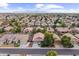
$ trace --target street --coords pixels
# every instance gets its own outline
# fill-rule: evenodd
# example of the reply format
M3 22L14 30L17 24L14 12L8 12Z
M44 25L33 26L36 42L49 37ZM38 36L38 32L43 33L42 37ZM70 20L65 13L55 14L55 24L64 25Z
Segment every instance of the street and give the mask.
M47 51L52 50L54 50L58 52L58 55L73 55L74 54L79 55L79 49L73 49L69 48L71 49L68 48L64 49L66 48L62 49L49 48L0 48L0 53L15 54L39 54L43 55L47 53Z

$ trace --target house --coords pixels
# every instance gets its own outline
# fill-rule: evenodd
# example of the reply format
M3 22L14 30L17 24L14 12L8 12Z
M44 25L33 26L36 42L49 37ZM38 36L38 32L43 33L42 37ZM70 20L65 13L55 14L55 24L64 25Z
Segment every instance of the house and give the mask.
M0 20L0 27L4 22Z
M14 47L13 43L12 45L11 43L14 37L13 34L3 34L3 35L0 39L0 47ZM8 45L3 43L7 40L8 41Z
M34 29L31 27L26 27L28 28L24 28L23 32L26 33L26 32L30 32Z
M53 33L54 45L55 48L62 48L63 47L61 43L61 39L57 34Z
M28 39L29 39L29 35L21 34L15 34L15 41L20 40L20 47L26 47Z
M79 42L79 34L76 34L75 37L77 38L76 41L78 44Z
M4 30L7 32L11 31L13 28L12 26L7 26L9 27L5 27Z
M64 27L58 27L57 26L56 31L61 34L65 33L69 33L70 31L68 28Z
M44 34L39 32L39 33L34 34L33 38L33 42L40 42L44 40Z
M7 39L8 40L10 44L15 38L15 35L13 34L4 34L1 38L3 41L4 43Z
M50 27L47 27L47 31L50 32L54 32L54 29Z
M79 33L79 28L77 27L73 28L71 30L72 33Z
M34 34L33 38L32 42L33 40L33 44L32 47L39 47L40 42L44 40L44 34L39 32L39 33Z
M15 34L15 40L20 40L21 42L25 42L26 43L28 41L29 37L28 33L27 35L23 34Z
M8 42L9 44L4 46L9 46L10 48L10 44L12 47L14 45L10 43L13 41L18 42L16 41L20 40L20 46L24 46L23 47L25 46L26 47L28 39L29 39L29 35L21 34L4 34L0 39L1 39L0 42L1 40L0 45L7 40L8 40ZM1 44L1 42L2 42L2 43ZM3 43L3 45L4 45L4 44Z
M45 29L41 27L36 27L36 30L40 29L41 30Z
M61 39L58 35L54 33L53 36L53 40L54 38L55 42L60 42L61 40Z

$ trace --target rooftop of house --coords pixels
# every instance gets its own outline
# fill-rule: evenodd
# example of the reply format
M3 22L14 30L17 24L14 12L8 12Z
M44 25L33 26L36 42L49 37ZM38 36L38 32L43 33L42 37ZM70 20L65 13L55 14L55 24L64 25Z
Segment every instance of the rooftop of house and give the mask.
M25 34L4 34L0 39L0 40L4 40L8 39L9 40L16 40L27 41L29 39L29 35Z
M58 27L55 29L59 32L69 32L70 30L68 28L64 27Z
M39 33L34 34L33 39L33 41L43 41L44 39L44 34L39 32Z

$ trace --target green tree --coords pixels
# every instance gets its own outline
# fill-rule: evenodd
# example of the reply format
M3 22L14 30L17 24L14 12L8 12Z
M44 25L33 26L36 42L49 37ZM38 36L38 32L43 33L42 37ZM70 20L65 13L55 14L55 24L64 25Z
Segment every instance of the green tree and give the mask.
M44 34L45 36L44 41L41 42L41 47L47 47L53 44L54 43L53 34L49 33L50 32L45 32Z
M17 33L21 32L21 27L19 26L15 27L14 28L12 31L13 33Z
M73 22L70 26L70 28L72 28L76 26L75 22L74 24Z
M11 19L9 20L8 21L10 26L13 26L14 22L15 24L15 19Z
M61 44L65 47L70 48L74 46L71 44L71 38L66 36L63 36L61 39Z
M56 26L57 22L58 24L59 19L55 20L54 23L53 27L55 30Z
M15 33L16 31L16 33L21 32L21 28L20 27L16 27Z
M20 43L20 41L19 39L17 43Z
M0 33L6 32L4 30L4 28L0 28Z
M46 55L49 56L57 56L57 52L52 50L50 51L48 51Z
M44 33L48 30L47 29L45 26L44 29L43 28L42 33Z
M61 27L65 27L66 26L65 22L61 19L57 22L59 23Z
M79 23L78 22L76 26L79 27Z
M63 21L61 24L61 27L66 27L66 25Z
M31 33L34 34L36 33L36 28L34 28Z
M14 47L19 47L20 45L20 43L18 42L14 42Z
M41 29L37 29L36 32L42 32L42 30Z
M58 19L54 21L54 24L57 24L59 20L60 19Z

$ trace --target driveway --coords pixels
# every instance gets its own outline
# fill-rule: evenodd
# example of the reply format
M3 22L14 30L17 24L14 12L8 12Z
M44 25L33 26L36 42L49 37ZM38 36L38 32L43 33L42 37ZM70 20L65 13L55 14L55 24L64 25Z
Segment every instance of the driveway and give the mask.
M33 42L32 49L33 47L36 48L40 48L39 44L37 43L39 42Z

